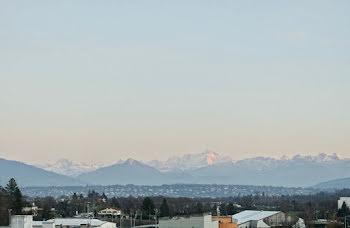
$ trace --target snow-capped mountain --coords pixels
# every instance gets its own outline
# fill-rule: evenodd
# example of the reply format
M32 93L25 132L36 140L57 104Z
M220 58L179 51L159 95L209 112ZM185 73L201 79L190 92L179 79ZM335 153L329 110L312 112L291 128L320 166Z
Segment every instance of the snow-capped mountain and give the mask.
M283 157L279 159L264 157L258 157L245 159L233 162L230 158L221 156L211 151L207 151L199 154L192 154L179 157L171 158L164 162L156 161L149 162L148 165L142 162L131 159L81 175L77 178L81 181L93 184L109 185L118 184L148 184L150 185L183 183L200 184L236 184L259 185L306 187L331 179L349 177L350 175L350 160L342 158L336 154L329 155L321 154L314 156L307 156L297 155L291 158Z
M212 151L207 151L197 154L190 154L179 157L172 157L165 161L159 161L155 160L148 162L141 162L130 158L124 161L120 160L113 165L106 167L101 167L97 165L83 164L77 164L65 159L62 159L55 163L44 167L46 170L70 176L77 177L78 181L91 184L111 185L116 184L173 184L177 183L206 184L238 184L261 185L282 186L305 187L333 179L350 177L350 159L345 159L336 154L329 155L322 153L315 156L309 156L297 155L290 158L284 156L278 159L267 157L258 157L250 158L234 161L229 157L220 155Z
M203 152L198 154L188 154L181 157L172 157L165 161L162 161L154 160L144 163L146 164L157 169L161 171L182 170L189 170L196 169L216 164L228 162L232 162L231 158L227 156L222 156L212 151L207 150Z
M297 155L291 158L283 157L279 159L264 157L258 157L240 160L230 164L228 163L204 167L191 171L190 174L208 180L215 180L215 183L246 184L284 186L300 186L305 187L325 181L337 178L341 178L350 177L350 160L342 158L342 157L336 154L328 155L322 153L315 156L307 156Z
M68 176L73 177L75 177L83 173L90 172L98 169L102 167L102 165L95 164L81 163L74 163L73 161L66 159L61 159L56 162L52 164L38 165L38 167L43 169L49 171Z

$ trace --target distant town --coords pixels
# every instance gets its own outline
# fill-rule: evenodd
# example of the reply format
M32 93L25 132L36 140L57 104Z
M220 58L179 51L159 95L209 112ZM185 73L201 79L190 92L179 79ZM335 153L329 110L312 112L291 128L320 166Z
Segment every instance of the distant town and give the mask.
M152 186L137 186L133 185L100 187L96 186L76 187L44 187L20 188L15 179L11 178L4 188L0 187L0 228L64 228L77 227L81 228L96 227L101 228L132 227L187 228L273 228L282 227L295 228L318 227L348 227L350 211L350 189L346 189L329 192L314 192L310 189L247 186L213 185L174 185Z
M162 185L158 186L146 185L122 185L100 186L81 186L59 187L23 187L22 190L25 195L32 197L45 197L50 196L54 197L69 196L74 193L86 196L89 191L93 190L100 193L104 192L106 196L110 197L151 196L184 197L195 198L199 197L204 198L230 197L252 195L282 196L285 195L308 195L320 192L321 190L313 188L302 188L282 187L264 186L242 185L226 185L204 184L175 184L173 185Z

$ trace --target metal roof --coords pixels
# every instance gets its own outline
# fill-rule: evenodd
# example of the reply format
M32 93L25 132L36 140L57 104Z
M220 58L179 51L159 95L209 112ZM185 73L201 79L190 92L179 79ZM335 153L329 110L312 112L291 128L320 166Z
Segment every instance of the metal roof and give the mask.
M280 213L280 211L264 211L250 210L246 210L239 213L232 215L233 220L234 219L237 219L237 225L242 224L249 221L256 221L261 220L265 218L269 217L278 213Z

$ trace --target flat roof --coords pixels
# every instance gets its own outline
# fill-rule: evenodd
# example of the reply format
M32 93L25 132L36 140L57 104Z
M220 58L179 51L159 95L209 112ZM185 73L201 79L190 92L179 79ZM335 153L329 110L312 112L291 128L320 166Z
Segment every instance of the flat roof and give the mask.
M71 226L79 226L82 224L89 224L92 226L100 226L108 222L104 221L102 221L97 219L81 218L57 218L59 219L55 219L47 220L50 222L52 221L56 224L54 225Z

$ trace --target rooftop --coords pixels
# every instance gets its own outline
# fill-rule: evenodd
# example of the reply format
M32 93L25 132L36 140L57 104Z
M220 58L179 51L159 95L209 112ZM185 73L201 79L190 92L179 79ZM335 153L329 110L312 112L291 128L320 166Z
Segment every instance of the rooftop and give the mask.
M52 222L50 221L55 222L55 225L70 226L79 226L82 224L89 224L94 227L95 226L100 226L105 223L107 222L99 220L98 219L80 218L63 218L65 219L60 218L58 219L52 219L47 221Z
M264 211L250 210L246 210L232 216L232 218L237 219L237 224L241 224L250 221L261 220L265 218L269 217L280 212L281 211Z

